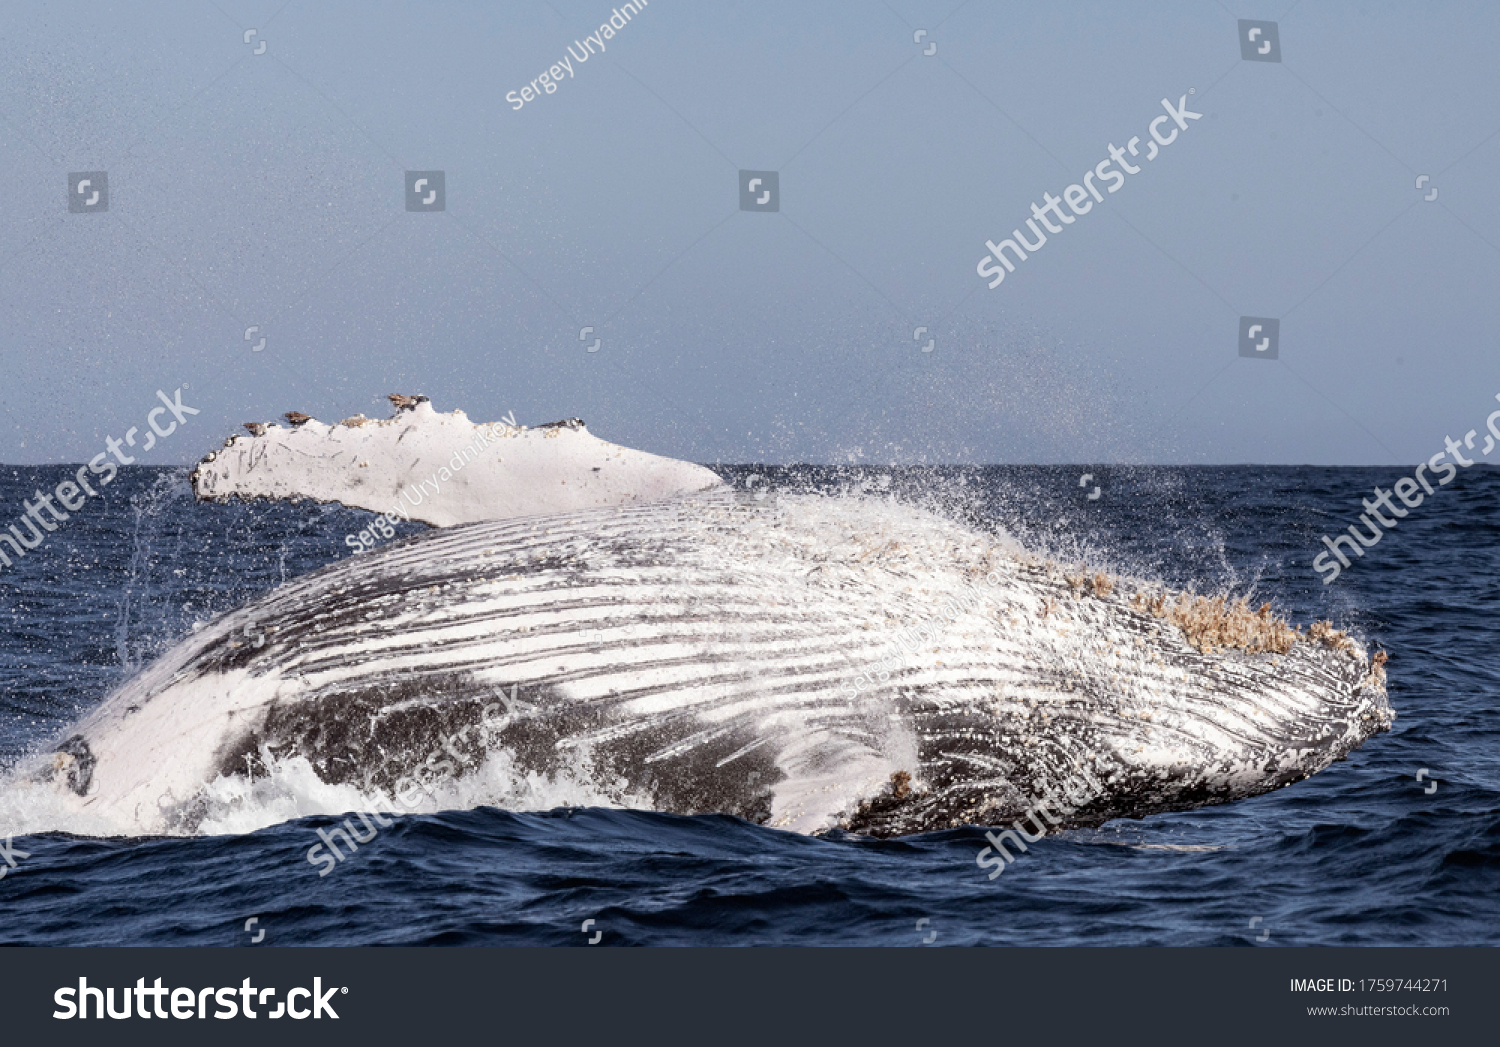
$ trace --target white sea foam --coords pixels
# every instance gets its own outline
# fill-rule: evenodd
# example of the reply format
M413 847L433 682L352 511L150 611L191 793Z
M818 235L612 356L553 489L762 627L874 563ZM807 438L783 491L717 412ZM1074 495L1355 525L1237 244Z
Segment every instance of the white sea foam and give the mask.
M405 814L427 814L489 806L516 812L543 811L572 806L650 809L650 798L633 792L623 778L600 779L585 756L554 777L516 768L513 753L493 750L473 773L438 778L410 805L403 804L391 793L375 787L325 783L318 778L310 763L301 756L268 760L253 780L241 776L219 777L206 787L207 813L195 831L202 835L240 834L308 816L360 811Z
M331 784L321 780L305 757L277 758L261 753L254 777L220 775L195 794L191 802L204 805L203 818L190 829L164 827L160 835L218 835L243 834L304 817L364 811L403 814L428 814L489 806L516 812L538 812L574 806L651 810L651 797L632 789L624 778L598 775L586 753L576 753L573 762L554 777L517 768L512 752L492 751L472 773L434 778L413 804L404 804L386 790L347 783ZM125 826L107 810L94 810L46 783L9 782L0 791L0 829L14 837L55 831L91 837L116 837L139 834L135 825Z

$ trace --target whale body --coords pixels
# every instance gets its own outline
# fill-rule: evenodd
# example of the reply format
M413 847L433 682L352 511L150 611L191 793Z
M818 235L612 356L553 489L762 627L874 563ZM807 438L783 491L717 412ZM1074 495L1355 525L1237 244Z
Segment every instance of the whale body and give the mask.
M613 802L679 813L719 812L803 833L839 828L880 836L1012 821L1075 772L1098 784L1060 823L1063 828L1231 801L1302 780L1392 724L1381 668L1354 642L1302 639L1283 653L1201 649L1127 587L1080 586L1057 568L943 518L889 502L803 495L758 502L722 489L642 504L475 523L431 531L298 578L199 629L82 719L34 774L125 834L195 831L212 785L301 759L322 782L355 785L393 811L396 797L433 776L468 776L498 753L527 776L586 775Z
M92 832L129 835L204 831L227 796L293 770L325 792L289 815L344 812L351 794L382 810L405 810L446 783L478 783L468 802L507 802L482 788L497 766L514 781L582 783L591 801L688 814L716 812L807 834L837 828L879 836L1011 822L1040 804L1055 828L1233 801L1287 785L1319 771L1392 723L1381 656L1327 627L1295 633L1277 620L1123 579L1075 576L1004 541L891 499L732 492L709 470L598 441L577 420L538 428L476 426L459 412L438 415L422 397L391 397L399 407L390 421L302 422L290 430L259 423L201 462L190 478L201 501L259 497L336 501L447 526L332 563L206 623L121 687L12 777L16 788L42 788L86 814ZM432 474L419 501L415 481Z

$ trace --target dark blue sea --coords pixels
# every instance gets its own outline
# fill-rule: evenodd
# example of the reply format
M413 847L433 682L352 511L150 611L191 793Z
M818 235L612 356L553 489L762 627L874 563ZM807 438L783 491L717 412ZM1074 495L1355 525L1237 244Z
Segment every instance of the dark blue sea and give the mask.
M4 944L77 945L616 945L1500 945L1500 472L1476 465L1425 501L1329 586L1311 569L1321 538L1357 522L1360 499L1408 474L1399 468L1116 467L832 468L721 467L728 479L759 475L848 497L887 474L896 496L935 505L976 529L1008 532L1030 547L1206 593L1225 591L1271 601L1299 624L1326 617L1385 652L1396 727L1319 774L1273 794L1197 811L1118 822L1044 838L991 882L974 861L985 839L977 827L891 840L800 836L723 817L584 808L515 812L485 807L400 817L321 879L304 854L333 816L302 818L238 835L98 839L56 830L15 795L0 799L0 838L9 835L0 888ZM182 469L130 468L33 551L0 572L0 755L6 763L43 744L200 623L292 578L350 555L343 537L368 525L370 515L332 505L196 505ZM24 500L74 474L76 467L0 467L0 528L20 517Z

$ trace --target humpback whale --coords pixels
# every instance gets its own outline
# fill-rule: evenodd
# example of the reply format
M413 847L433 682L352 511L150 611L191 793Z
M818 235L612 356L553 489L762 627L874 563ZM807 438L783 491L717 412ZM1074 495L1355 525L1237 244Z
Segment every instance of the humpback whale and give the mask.
M1382 656L1322 622L1298 631L1270 612L1103 574L1079 574L943 516L884 499L781 493L763 500L729 488L709 469L607 444L576 419L543 427L477 425L415 397L387 420L262 426L203 459L190 476L198 499L308 498L386 512L409 485L430 474L438 491L408 510L434 528L296 578L199 628L108 697L17 774L20 781L55 791L122 835L199 831L220 785L293 764L329 785L352 786L386 811L427 782L475 777L493 760L531 779L587 780L600 801L677 813L722 813L802 833L840 829L877 836L1010 823L1067 780L1092 783L1052 821L1061 829L1233 801L1291 784L1323 769L1392 724Z

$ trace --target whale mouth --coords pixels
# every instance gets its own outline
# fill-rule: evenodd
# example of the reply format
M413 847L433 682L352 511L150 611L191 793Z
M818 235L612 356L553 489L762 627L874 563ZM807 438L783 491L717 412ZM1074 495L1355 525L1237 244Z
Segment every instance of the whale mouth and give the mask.
M197 629L84 718L50 754L42 776L126 833L238 831L309 814L588 802L690 814L718 813L808 834L838 829L880 837L1028 819L1037 833L1225 803L1295 783L1341 759L1392 723L1383 659L1325 622L1297 630L1264 606L1182 592L1098 571L1074 573L969 526L889 499L733 491L704 469L606 445L578 425L480 427L414 398L388 423L272 427L201 463L193 481L199 496L341 499L376 510L389 492L361 479L366 459L384 483L428 470L427 517L460 521L367 549L283 585ZM411 455L379 472L372 456L387 443ZM500 474L527 487L494 493Z

